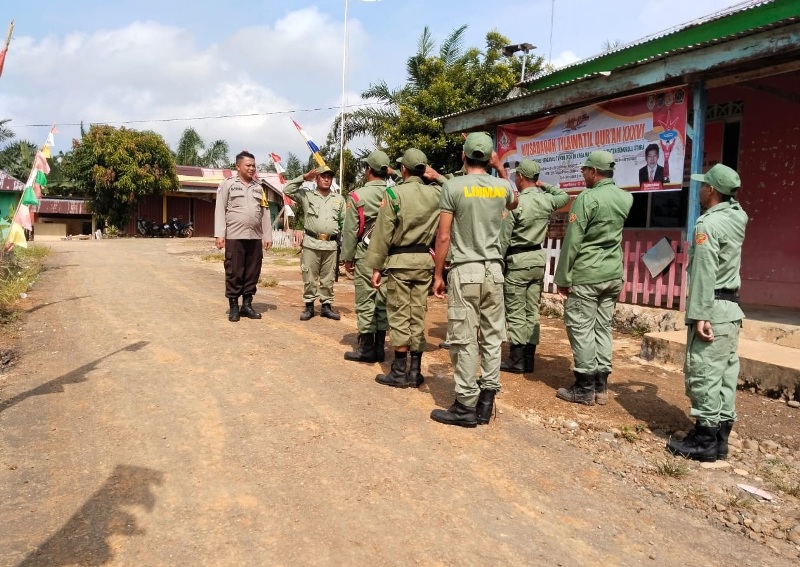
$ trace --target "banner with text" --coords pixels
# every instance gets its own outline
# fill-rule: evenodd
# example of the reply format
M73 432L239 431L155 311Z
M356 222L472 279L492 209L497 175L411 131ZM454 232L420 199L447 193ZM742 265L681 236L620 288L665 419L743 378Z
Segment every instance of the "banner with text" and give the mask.
M687 109L687 88L684 86L613 100L533 121L502 125L497 128L497 153L508 168L513 168L523 159L533 159L541 165L540 180L572 192L583 190L586 186L579 167L591 151L600 149L612 152L615 156L614 180L619 187L630 190L680 190L683 180L685 150Z

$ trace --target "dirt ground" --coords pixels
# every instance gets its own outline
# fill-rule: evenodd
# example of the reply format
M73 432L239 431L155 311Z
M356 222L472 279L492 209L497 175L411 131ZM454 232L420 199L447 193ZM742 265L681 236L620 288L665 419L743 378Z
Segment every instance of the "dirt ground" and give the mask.
M800 557L800 439L797 428L800 410L745 392L738 393L739 414L728 468L709 469L668 456L663 449L667 434L691 427L680 371L638 360L639 339L616 334L610 404L585 408L556 400L554 389L571 384L569 346L560 320L545 318L534 375L503 374L497 415L490 425L471 430L442 426L427 418L432 408L449 406L453 398L450 355L436 346L446 333L445 302L429 300L428 349L422 361L426 382L418 391L386 389L373 380L390 365L347 363L341 356L356 343L352 282L342 277L336 289L341 321L298 321L302 305L298 255L269 254L254 306L265 315L261 321L227 322L221 262L203 259L214 251L211 239L171 240L118 239L52 243L46 270L23 302L20 320L5 326L0 382L0 565L474 565L492 563L503 565L784 565ZM747 496L738 483L767 490L773 501Z

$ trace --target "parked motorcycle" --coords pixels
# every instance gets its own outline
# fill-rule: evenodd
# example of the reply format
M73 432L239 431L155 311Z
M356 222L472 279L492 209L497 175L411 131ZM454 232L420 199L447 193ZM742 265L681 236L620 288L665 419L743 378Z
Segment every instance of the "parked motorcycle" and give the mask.
M160 224L154 221L141 218L137 218L137 233L143 237L153 238L162 236L163 228Z
M192 222L183 223L181 217L173 217L170 223L169 222L171 236L183 238L192 238L194 230Z

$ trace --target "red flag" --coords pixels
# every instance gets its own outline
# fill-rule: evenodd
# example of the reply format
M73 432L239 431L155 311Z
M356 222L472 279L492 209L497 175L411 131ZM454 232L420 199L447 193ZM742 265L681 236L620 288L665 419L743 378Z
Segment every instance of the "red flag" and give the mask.
M14 25L13 19L10 24L8 34L5 43L4 47L0 51L0 77L2 74L3 68L7 51L9 46L13 31Z

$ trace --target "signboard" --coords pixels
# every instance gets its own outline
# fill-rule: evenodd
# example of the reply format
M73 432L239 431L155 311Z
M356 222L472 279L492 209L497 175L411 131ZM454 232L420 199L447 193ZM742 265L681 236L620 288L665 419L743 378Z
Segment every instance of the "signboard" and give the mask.
M613 100L532 121L498 126L497 132L497 152L503 162L511 169L522 159L533 159L541 165L540 180L556 185L563 189L578 192L586 187L580 168L589 152L600 149L612 152L615 156L614 180L619 187L629 190L681 190L685 152L687 105L687 88L683 86Z

